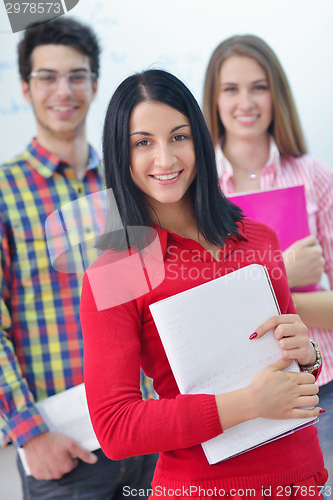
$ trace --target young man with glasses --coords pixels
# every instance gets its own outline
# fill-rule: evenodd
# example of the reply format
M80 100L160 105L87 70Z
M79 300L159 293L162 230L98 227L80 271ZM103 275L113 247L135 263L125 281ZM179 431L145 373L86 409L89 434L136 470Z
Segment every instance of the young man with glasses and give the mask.
M28 29L18 47L20 72L24 97L32 106L36 119L37 135L22 155L0 167L0 238L1 266L0 270L1 296L0 319L0 427L7 441L11 441L15 447L23 447L32 475L27 477L18 459L25 499L84 499L95 500L123 498L123 486L148 491L157 456L135 457L115 462L108 459L101 450L91 453L63 434L49 431L34 403L83 382L83 348L79 314L79 304L82 274L57 272L52 266L48 253L44 227L46 218L62 206L103 189L104 185L100 160L86 139L86 116L97 91L99 68L99 45L91 29L67 17L62 18ZM142 392L148 397L153 396L150 382L143 378Z

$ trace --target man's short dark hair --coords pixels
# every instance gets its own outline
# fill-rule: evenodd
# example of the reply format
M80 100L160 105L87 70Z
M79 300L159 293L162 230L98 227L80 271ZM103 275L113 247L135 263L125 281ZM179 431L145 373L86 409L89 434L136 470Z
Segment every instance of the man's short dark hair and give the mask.
M28 82L31 71L31 56L32 52L37 46L50 44L70 46L89 57L91 71L99 75L99 61L100 47L96 35L90 27L69 17L61 17L49 22L37 25L31 25L24 33L24 35L18 46L18 52L19 70L21 77L24 81Z

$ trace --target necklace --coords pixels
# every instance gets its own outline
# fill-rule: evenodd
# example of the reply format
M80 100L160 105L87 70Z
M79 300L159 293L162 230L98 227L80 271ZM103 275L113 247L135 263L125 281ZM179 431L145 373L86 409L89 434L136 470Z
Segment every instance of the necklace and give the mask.
M257 175L255 172L249 172L248 176L250 180L254 180L257 179L258 176Z

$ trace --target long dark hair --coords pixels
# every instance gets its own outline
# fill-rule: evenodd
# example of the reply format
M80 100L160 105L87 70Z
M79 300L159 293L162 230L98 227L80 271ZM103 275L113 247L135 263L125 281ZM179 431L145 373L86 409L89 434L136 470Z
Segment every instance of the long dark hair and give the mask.
M107 110L104 127L103 138L103 149L105 172L106 188L112 190L124 228L132 226L151 227L153 223L149 210L140 190L136 187L132 180L130 168L130 149L129 126L130 117L133 109L138 103L145 101L154 101L163 103L175 109L187 117L190 123L196 156L197 176L190 187L198 229L208 242L222 245L230 234L238 236L237 222L242 218L241 211L229 202L222 193L219 184L216 167L214 149L203 115L197 102L187 87L175 76L165 71L154 69L132 75L124 80L119 86L112 97ZM108 213L105 231L98 243L98 247L102 250L109 248L122 249L123 238L119 239L112 228L112 214Z

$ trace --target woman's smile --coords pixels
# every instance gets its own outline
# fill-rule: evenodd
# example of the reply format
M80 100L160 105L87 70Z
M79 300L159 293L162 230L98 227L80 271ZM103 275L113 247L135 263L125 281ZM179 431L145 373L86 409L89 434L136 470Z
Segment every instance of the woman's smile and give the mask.
M131 166L131 172L133 181L149 200L149 204L157 211L160 204L174 206L182 206L184 197L193 181L196 175L196 160L190 124L187 117L175 109L161 102L145 101L138 104L133 110L130 120Z
M158 181L163 184L168 184L176 182L179 178L183 170L180 171L168 174L151 174L150 176L157 180Z

